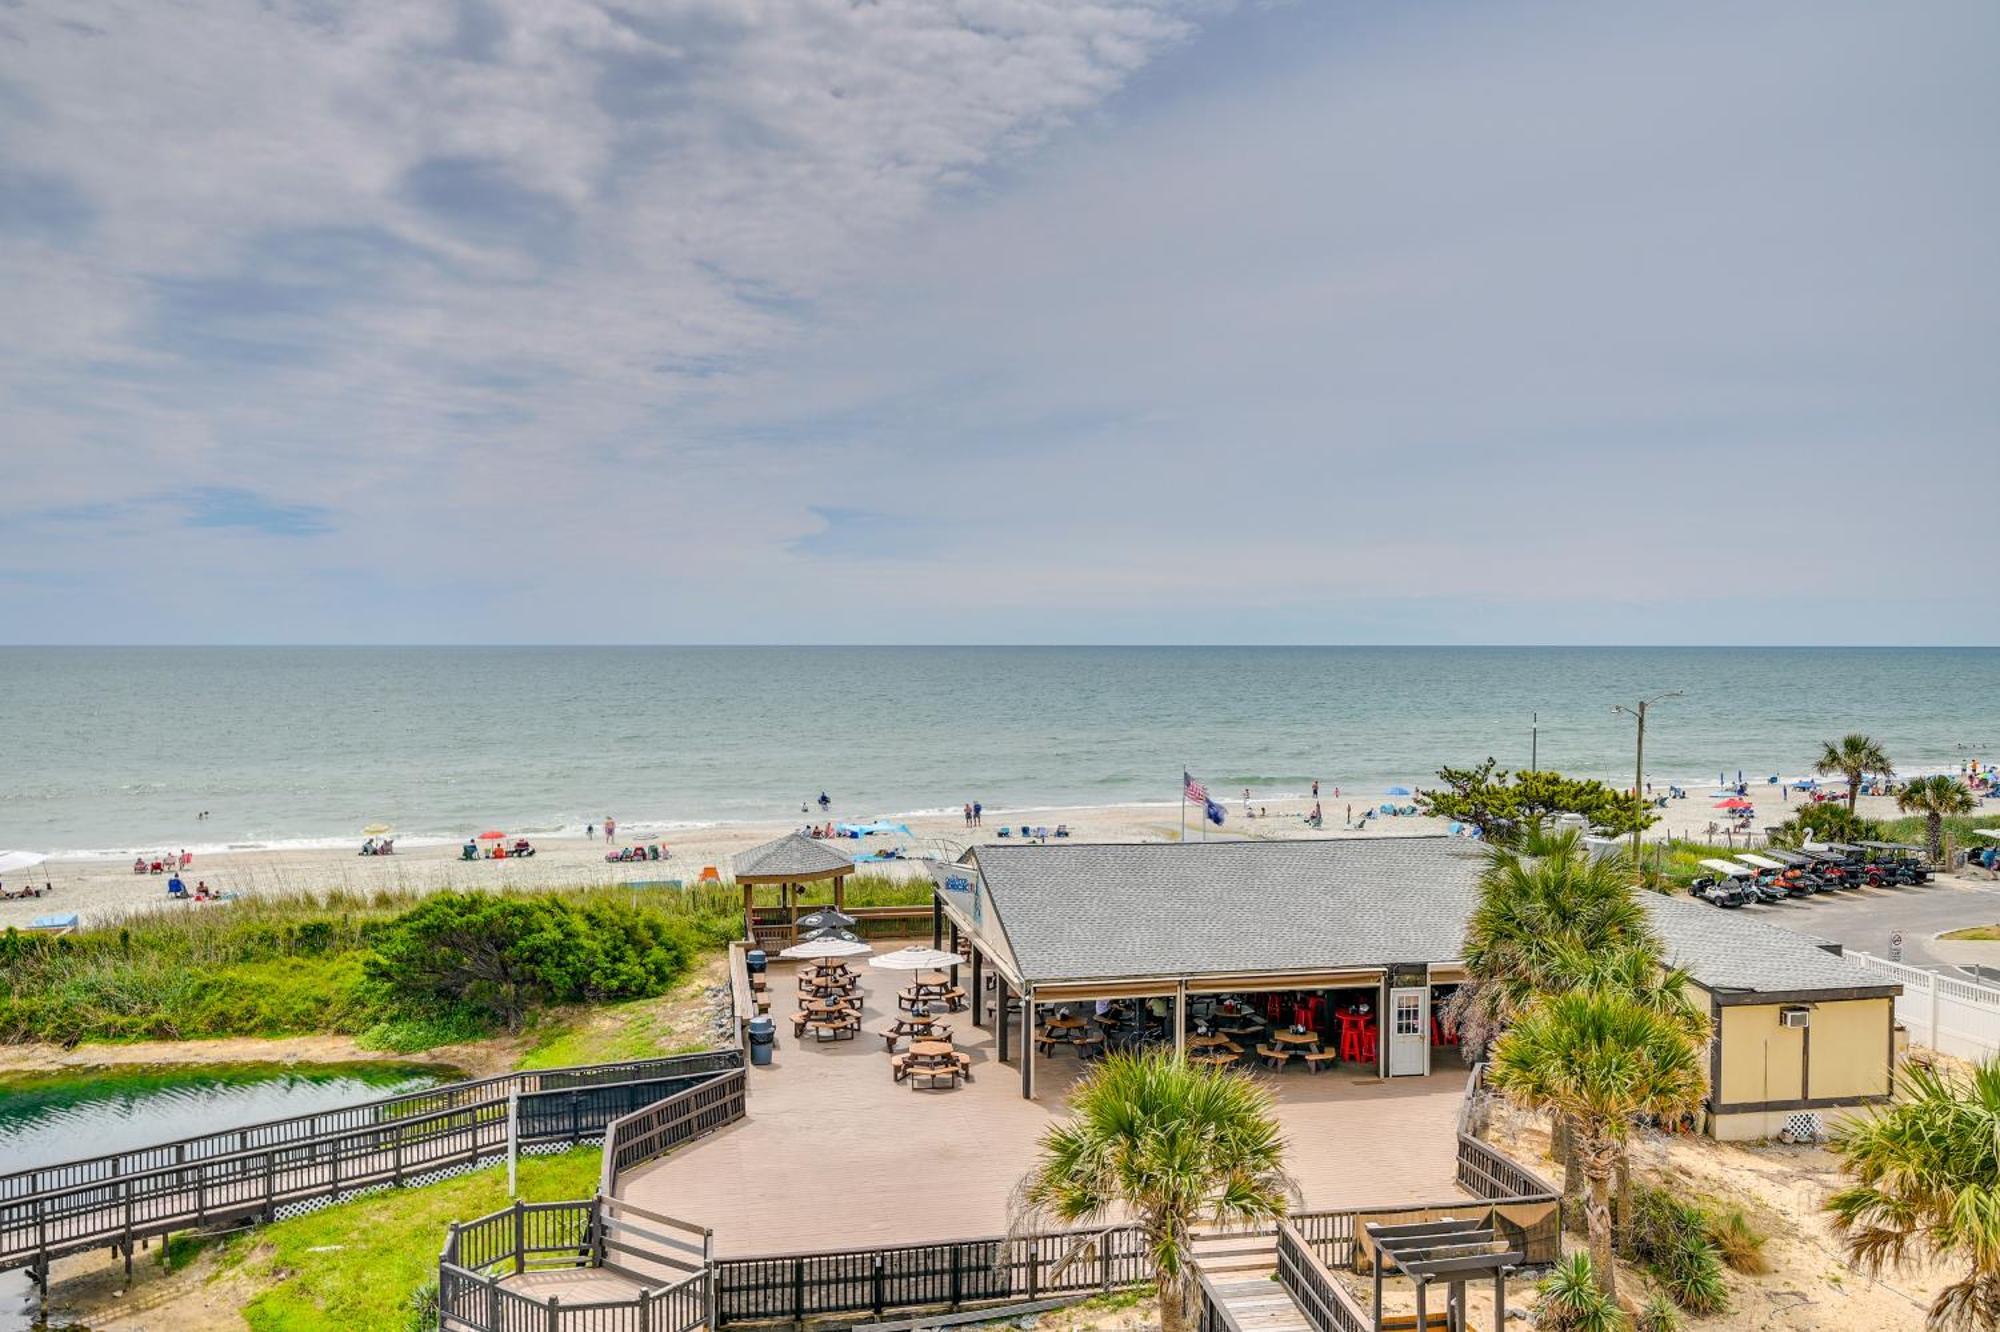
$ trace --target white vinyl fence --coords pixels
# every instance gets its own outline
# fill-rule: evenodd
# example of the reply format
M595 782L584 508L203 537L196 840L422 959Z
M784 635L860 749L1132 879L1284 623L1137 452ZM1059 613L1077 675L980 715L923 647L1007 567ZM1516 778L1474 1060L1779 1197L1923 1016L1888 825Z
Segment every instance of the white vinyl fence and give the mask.
M1906 1026L1912 1043L1961 1058L1981 1060L2000 1052L2000 988L1895 962L1851 950L1844 955L1874 973L1905 986L1896 1003L1897 1018Z

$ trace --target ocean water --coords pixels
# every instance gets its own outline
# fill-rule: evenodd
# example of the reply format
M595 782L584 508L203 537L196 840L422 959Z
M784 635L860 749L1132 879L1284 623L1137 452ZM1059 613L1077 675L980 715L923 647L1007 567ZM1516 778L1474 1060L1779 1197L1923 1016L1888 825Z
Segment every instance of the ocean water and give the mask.
M1359 795L1427 779L1440 763L1529 762L1533 714L1542 765L1629 783L1634 728L1610 706L1678 688L1649 718L1646 768L1656 782L1801 774L1823 739L1857 728L1880 739L1905 772L2000 758L2000 649L1342 648L951 648L0 648L0 847L130 854L133 850L353 842L368 823L393 823L404 837L458 838L487 826L530 834L576 829L609 813L634 830L793 816L823 789L848 819L957 806L974 798L997 810L1133 801L1177 802L1182 767L1233 799L1247 786L1266 799L1305 791L1313 779Z

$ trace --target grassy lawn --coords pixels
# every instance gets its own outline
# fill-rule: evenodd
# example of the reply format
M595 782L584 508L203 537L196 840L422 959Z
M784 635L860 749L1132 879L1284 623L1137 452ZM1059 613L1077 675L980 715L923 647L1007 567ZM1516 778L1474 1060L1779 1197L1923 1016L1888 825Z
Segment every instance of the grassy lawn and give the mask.
M1944 933L1938 937L1947 940L1978 941L1991 941L2000 940L2000 925L1986 925L1962 928Z
M522 1071L642 1059L709 1049L709 1042L682 1030L684 1015L677 1011L678 1005L700 998L698 984L692 996L683 991L662 999L639 1000L597 1007L573 1014L551 1015L537 1030L535 1042L515 1065Z
M253 1332L326 1332L362 1328L392 1332L405 1326L410 1294L436 1276L437 1257L450 1222L470 1220L507 1207L504 1166L498 1165L435 1184L381 1193L261 1228L224 1242L218 1254L218 1271L245 1277L261 1291L241 1311ZM600 1154L597 1148L582 1148L562 1155L524 1158L519 1167L520 1196L529 1202L588 1198L596 1191Z

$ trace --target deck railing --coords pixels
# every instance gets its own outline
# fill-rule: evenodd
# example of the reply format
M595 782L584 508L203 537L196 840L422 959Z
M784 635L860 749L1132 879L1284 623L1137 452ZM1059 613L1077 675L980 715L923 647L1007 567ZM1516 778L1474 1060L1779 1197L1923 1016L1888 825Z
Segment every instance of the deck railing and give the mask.
M1277 1240L1277 1280L1317 1332L1369 1332L1373 1320L1358 1305L1296 1227L1288 1221L1279 1222Z
M1456 1181L1466 1192L1483 1199L1560 1198L1560 1191L1551 1183L1481 1139L1472 1129L1484 1095L1484 1064L1474 1066L1469 1076L1457 1123L1457 1154Z
M605 1126L600 1193L614 1197L620 1174L656 1158L678 1146L742 1118L746 1109L747 1074L739 1067L615 1119Z
M214 1157L233 1156L258 1149L281 1147L401 1120L505 1102L511 1092L524 1096L604 1084L644 1081L673 1075L715 1072L740 1066L740 1059L727 1049L654 1059L506 1074L444 1085L323 1112L274 1120L204 1135L0 1175L0 1201L63 1190L157 1168L184 1166Z
M648 1274L620 1270L645 1286L635 1296L601 1301L564 1301L553 1295L540 1297L504 1284L506 1278L534 1272L621 1267L612 1258L674 1271L686 1270L685 1260L666 1246L657 1249L634 1241L630 1227L621 1230L621 1204L600 1197L584 1202L526 1203L450 1228L439 1263L439 1318L443 1332L693 1332L712 1323L712 1278L706 1240L694 1249L700 1260L685 1276L660 1282ZM643 1213L641 1218L672 1228L695 1230L684 1223ZM607 1233L622 1233L628 1242L607 1241Z
M878 1317L897 1310L948 1309L1113 1291L1150 1282L1152 1273L1143 1234L1134 1226L1103 1228L715 1261L717 1326L730 1322L797 1321L814 1316L863 1313Z
M608 1125L662 1099L730 1073L741 1079L741 1052L730 1051L494 1078L170 1144L16 1173L8 1179L39 1182L43 1188L0 1200L0 1269L29 1266L41 1272L52 1258L94 1247L115 1247L130 1255L136 1241L194 1226L276 1218L280 1210L443 1174L505 1153L510 1093L515 1097L517 1141L530 1148L585 1141L600 1135ZM218 1150L239 1140L253 1145L238 1150ZM299 1126L311 1123L319 1132L306 1137Z

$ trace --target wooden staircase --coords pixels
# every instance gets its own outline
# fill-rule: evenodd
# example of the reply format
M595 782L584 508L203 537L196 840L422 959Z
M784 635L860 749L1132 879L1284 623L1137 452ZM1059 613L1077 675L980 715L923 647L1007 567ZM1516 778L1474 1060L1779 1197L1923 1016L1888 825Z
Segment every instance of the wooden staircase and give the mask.
M1230 1325L1242 1332L1313 1332L1310 1323L1275 1276L1277 1263L1274 1235L1219 1232L1198 1233L1193 1244L1197 1266Z

